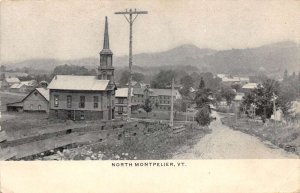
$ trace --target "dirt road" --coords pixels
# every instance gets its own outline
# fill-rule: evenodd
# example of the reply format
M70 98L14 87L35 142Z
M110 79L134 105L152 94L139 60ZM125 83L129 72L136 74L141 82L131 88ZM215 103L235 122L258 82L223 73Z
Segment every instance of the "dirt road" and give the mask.
M217 117L217 120L211 123L210 128L212 129L212 133L207 135L199 141L196 145L191 148L184 148L180 150L174 155L173 159L248 159L285 158L299 158L298 156L291 153L286 152L273 145L269 142L262 142L257 138L241 132L239 131L235 131L226 126L222 124L220 120L220 116L214 111L213 116Z

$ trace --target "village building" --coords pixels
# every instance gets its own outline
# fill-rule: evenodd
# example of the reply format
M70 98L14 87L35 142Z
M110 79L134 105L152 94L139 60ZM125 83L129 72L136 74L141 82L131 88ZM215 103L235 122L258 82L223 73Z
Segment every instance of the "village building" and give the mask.
M235 99L234 97L232 104L233 103L236 107L240 107L240 106L243 100L243 97L246 95L243 93L238 93L240 92L236 93Z
M4 78L1 84L1 89L6 90L10 88L13 84L20 83L21 81L17 78Z
M20 101L19 102L9 103L5 106L7 106L7 111L30 112L49 112L49 90L44 88L36 88L36 89L32 91L27 95Z
M258 83L249 83L244 85L243 85L241 89L241 92L246 93L251 91L257 88L258 88Z
M243 85L249 83L250 81L249 77L245 77L235 76L224 74L217 74L217 77L221 79L222 83L228 86L230 86L236 84Z
M171 109L171 103L172 89L163 89L143 88L133 88L132 91L131 104L131 108L133 112L142 107L145 103L146 98L149 98L150 102L154 105L152 107L153 111L170 111ZM128 88L119 88L116 92L116 113L119 114L126 114L127 112L128 92ZM182 98L178 90L175 89L173 92L173 96L174 102L178 99Z
M15 92L24 93L29 92L35 89L38 85L37 81L35 80L32 80L28 81L23 81L19 83L16 83L10 86L9 89L10 92Z
M228 76L226 76L222 78L222 83L228 86L230 86L234 84L241 84L240 78L239 77L231 76L226 77Z
M63 75L57 75L53 78L48 87L50 96L49 113L49 118L77 120L109 120L114 119L115 103L115 94L116 86L114 82L114 68L112 65L112 58L113 54L109 47L109 39L107 18L106 16L105 24L103 50L100 53L100 65L98 68L98 76L85 76Z
M143 88L144 89L150 86L150 85L145 83L141 81L140 82L132 81L132 88ZM128 86L128 83L125 85Z
M3 78L17 78L26 77L30 74L23 72L10 72L7 71L2 73L4 75L1 75L5 77Z
M115 97L115 103L116 115L123 115L127 114L128 97L128 88L119 88L116 90ZM132 97L134 96L133 93L133 88L131 91L131 95Z

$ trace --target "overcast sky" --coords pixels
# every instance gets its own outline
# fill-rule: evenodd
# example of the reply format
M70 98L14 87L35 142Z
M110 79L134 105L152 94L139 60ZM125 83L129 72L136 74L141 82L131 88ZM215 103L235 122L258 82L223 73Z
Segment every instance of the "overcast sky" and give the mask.
M18 61L35 58L75 59L85 57L97 57L102 46L105 15L108 16L109 22L110 46L115 55L120 56L128 53L128 36L129 26L123 15L115 15L114 11L121 11L127 8L135 8L149 11L148 15L139 16L134 24L134 53L163 51L184 44L194 44L199 47L204 48L225 49L254 47L280 41L290 40L299 42L300 32L300 1L205 1L195 0L173 1L169 0L133 1L116 0L112 1L54 1L43 1L8 1L2 2L1 9L1 61Z

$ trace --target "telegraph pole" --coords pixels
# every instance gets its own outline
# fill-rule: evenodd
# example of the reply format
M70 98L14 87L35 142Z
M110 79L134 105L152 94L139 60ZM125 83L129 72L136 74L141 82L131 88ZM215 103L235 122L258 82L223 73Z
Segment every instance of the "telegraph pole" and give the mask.
M128 96L127 109L127 113L129 120L131 116L131 90L132 72L132 37L132 27L135 20L139 14L148 14L148 12L146 11L140 11L129 9L129 11L128 12L127 9L123 12L115 12L115 14L119 14L123 15L129 24L129 75L128 92ZM133 17L134 15L134 19Z
M172 83L171 98L171 106L170 121L170 126L173 127L173 118L174 120L173 113L173 105L174 101L173 97L174 85L174 78L172 79Z

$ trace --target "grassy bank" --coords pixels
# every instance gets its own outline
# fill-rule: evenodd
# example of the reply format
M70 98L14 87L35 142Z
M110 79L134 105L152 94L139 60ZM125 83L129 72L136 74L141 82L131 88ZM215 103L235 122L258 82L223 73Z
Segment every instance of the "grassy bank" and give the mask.
M238 130L251 135L255 136L264 141L265 140L269 141L273 144L287 151L297 153L295 154L300 155L300 124L296 122L287 124L279 123L272 122L270 121L264 124L259 121L255 121L251 119L237 119L233 116L226 116L222 119L222 123L230 127L235 130Z
M60 159L69 160L101 160L153 160L170 159L173 155L179 149L184 146L192 146L198 142L205 134L210 133L209 128L191 127L187 125L185 130L175 135L171 128L164 128L166 127L159 128L151 127L153 128L146 127L142 129L137 136L128 137L124 137L120 142L116 143L112 142L104 143L103 142L99 143L91 144L71 149L63 150L52 156L43 158L41 158L47 160L54 159L62 160Z
M153 111L148 113L144 112L137 112L132 114L132 118L147 119L153 119L158 120L156 119L163 120L169 120L170 118L170 111ZM177 121L185 121L186 119L190 121L190 120L194 120L193 119L192 113L188 113L187 118L185 112L179 112L175 111L174 114L174 120Z
M205 134L210 133L210 129L199 127L195 124L191 127L191 123L187 123L184 127L175 131L166 124L155 121L148 122L146 121L138 121L138 123L133 126L124 126L124 131L120 129L119 130L115 128L114 123L106 128L109 130L109 136L105 137L99 137L101 140L91 142L88 140L83 144L71 144L66 147L62 147L30 157L26 160L33 160L37 159L42 160L83 160L87 159L102 160L109 160L160 159L170 159L176 151L182 147L190 147L197 143ZM45 134L58 131L65 127L74 128L80 127L87 128L95 127L97 125L97 121L87 122L75 122L69 121L65 122L61 121L54 122L48 119L46 113L29 113L5 112L1 114L8 118L0 121L2 128L10 139L19 139L37 135ZM95 132L95 136L98 132L93 130L89 132ZM99 132L102 132L99 125ZM117 135L121 135L120 139Z

